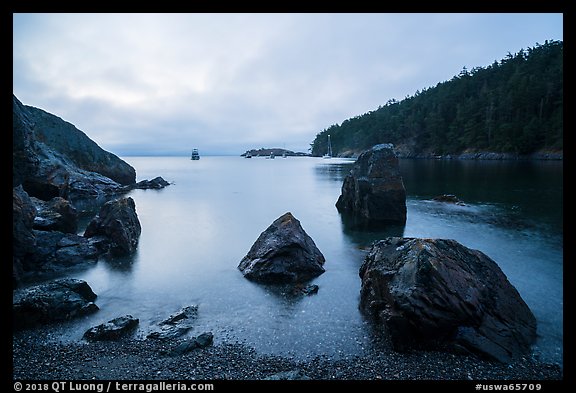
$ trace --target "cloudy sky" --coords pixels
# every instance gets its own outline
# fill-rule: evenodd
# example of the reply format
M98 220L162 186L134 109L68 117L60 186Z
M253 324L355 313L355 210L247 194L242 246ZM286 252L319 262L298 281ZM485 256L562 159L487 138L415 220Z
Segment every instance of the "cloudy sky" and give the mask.
M392 98L400 100L418 90L452 78L465 67L486 66L524 48L549 40L563 40L563 15L549 13L489 14L277 14L13 14L13 92L22 103L46 110L74 124L104 148L119 155L158 154L188 154L194 146L205 154L240 154L251 148L282 147L297 151L307 151L316 134L331 125L378 108Z

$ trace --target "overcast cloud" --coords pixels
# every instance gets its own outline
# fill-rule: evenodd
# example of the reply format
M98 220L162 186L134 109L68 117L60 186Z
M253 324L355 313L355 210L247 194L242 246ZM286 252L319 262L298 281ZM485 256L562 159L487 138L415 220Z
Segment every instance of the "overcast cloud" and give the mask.
M205 154L240 154L251 148L280 147L298 151L307 151L316 134L331 125L378 108L392 98L400 100L418 90L452 78L464 67L486 66L522 49L551 39L563 40L563 14L451 14L14 14L13 92L25 104L41 108L74 124L104 148L119 155L142 154L188 154L194 146Z

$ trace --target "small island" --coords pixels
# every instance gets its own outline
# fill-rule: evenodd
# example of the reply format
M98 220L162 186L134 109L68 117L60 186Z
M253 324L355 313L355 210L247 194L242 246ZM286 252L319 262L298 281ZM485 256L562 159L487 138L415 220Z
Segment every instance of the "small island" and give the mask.
M273 156L278 157L285 157L292 156L303 157L310 156L310 154L301 152L296 152L289 150L281 148L262 148L258 149L254 149L248 150L240 156L248 158L255 157L269 157Z

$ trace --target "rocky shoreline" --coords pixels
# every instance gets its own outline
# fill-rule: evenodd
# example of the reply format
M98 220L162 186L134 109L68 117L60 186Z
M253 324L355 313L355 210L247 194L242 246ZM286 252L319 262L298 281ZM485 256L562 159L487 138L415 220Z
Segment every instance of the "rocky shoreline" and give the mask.
M284 356L261 354L249 346L241 343L218 343L212 346L191 351L179 356L170 356L171 351L180 344L180 340L163 341L159 340L125 338L118 341L81 342L61 342L57 339L61 333L57 326L24 330L13 334L13 380L255 380L278 379L341 380L383 380L387 381L444 380L478 381L495 380L518 381L547 381L560 380L564 377L561 368L557 365L545 364L530 356L523 357L509 364L483 360L471 355L431 351L413 351L398 353L377 344L364 357L344 355L338 359L326 356L318 356L302 359Z

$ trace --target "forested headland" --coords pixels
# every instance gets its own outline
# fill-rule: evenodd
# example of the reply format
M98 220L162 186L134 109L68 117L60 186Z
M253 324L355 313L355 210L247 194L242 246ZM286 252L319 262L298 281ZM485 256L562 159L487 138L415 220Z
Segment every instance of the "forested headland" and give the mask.
M461 72L450 80L438 83L435 87L425 88L400 101L392 99L377 109L331 126L318 133L311 146L311 154L319 156L328 151L328 134L331 140L333 155L352 156L379 143L393 143L402 157L444 157L477 152L501 153L516 156L526 156L539 153L563 153L563 41L547 41L526 49L522 49L486 67L463 68Z

